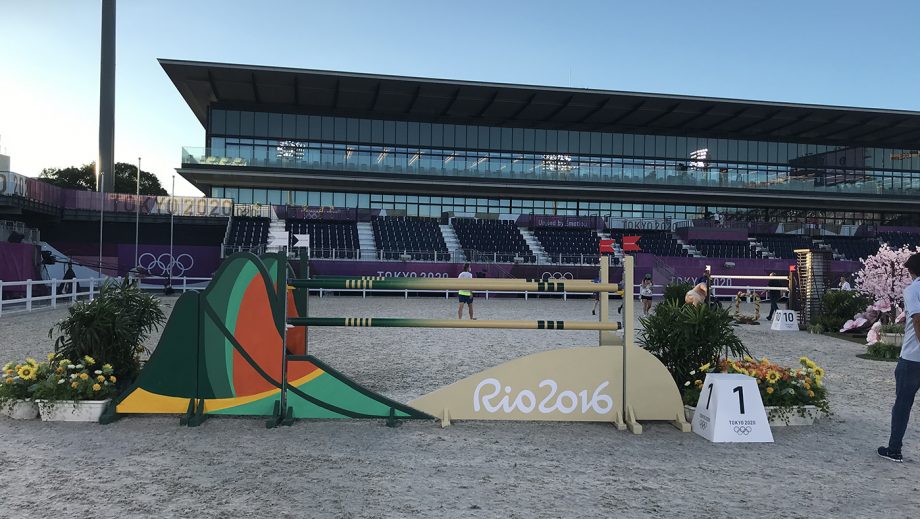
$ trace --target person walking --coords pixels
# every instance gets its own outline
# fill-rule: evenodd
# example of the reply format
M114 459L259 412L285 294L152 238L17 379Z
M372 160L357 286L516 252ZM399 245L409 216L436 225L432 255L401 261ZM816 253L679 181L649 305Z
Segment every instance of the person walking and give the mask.
M646 274L640 287L640 298L642 302L644 315L648 315L651 308L653 292L652 281L652 274Z
M594 302L592 311L592 315L596 315L596 313L599 303L599 292L594 292L592 295ZM598 283L598 285L601 281L600 278L594 278L591 283Z
M899 360L895 369L895 378L896 398L892 409L890 438L887 446L879 447L877 451L880 456L893 462L903 462L902 442L908 423L912 406L920 385L920 313L920 253L915 253L908 258L904 265L913 280L904 290L905 317L906 316L904 337Z
M473 296L472 291L466 290L461 290L458 292L459 298L458 319L462 319L464 303L468 305L469 316L471 320L477 320L474 318L473 305ZM458 277L460 279L473 279L473 276L470 270L470 263L464 263L463 270Z
M766 319L771 322L773 316L778 309L778 302L781 297L781 292L778 290L768 290L767 295L770 301L770 310ZM769 280L768 285L769 288L781 288L787 285L786 280L779 278L781 279L773 279ZM770 272L769 276L776 276L775 272Z

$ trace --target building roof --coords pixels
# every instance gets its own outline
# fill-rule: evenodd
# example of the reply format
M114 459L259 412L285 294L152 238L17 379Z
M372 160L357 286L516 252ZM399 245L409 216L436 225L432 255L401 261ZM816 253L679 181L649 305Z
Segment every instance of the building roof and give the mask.
M920 149L920 112L912 111L815 105L630 92L463 81L275 67L159 59L161 65L205 128L209 105L215 103L243 108L369 118L514 127L677 135L913 149Z

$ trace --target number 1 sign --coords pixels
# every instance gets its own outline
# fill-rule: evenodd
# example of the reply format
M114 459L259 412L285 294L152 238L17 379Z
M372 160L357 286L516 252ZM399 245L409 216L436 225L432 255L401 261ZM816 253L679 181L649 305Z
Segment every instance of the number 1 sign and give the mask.
M710 373L705 378L702 391L692 421L692 431L713 442L773 442L772 434L755 379L746 375L732 374Z

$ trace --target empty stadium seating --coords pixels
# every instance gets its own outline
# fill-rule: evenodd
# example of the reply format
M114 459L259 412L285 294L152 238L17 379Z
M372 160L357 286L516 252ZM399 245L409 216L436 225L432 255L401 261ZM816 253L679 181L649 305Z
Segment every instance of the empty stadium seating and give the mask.
M584 229L544 228L533 228L533 234L538 239L551 263L563 263L576 264L581 263L598 264L599 246L600 238L594 230Z
M878 234L882 242L887 243L893 248L899 248L905 245L912 247L920 245L920 234L907 233L901 232L882 232Z
M319 220L289 219L285 222L285 229L293 234L310 234L310 254L312 258L334 259L354 259L358 257L359 243L356 223L352 222L341 222L329 220Z
M509 220L481 220L466 218L453 218L451 223L468 259L483 262L487 261L512 262L515 257L521 257L525 263L536 263L536 257L532 252L514 222Z
M821 239L833 248L835 252L839 253L846 259L855 261L875 254L878 250L880 244L877 239L869 238L861 238L845 236L825 236Z
M450 255L436 219L407 217L376 217L372 222L375 241L383 259L392 260L402 259L404 255L408 255L412 260L421 261L450 261Z
M752 258L757 257L752 249L748 241L728 240L691 240L691 244L703 255L707 257L720 258Z
M265 217L249 217L237 216L232 219L230 234L228 241L228 245L236 249L247 249L267 243L270 219Z
M638 244L642 252L659 256L670 256L685 257L689 254L669 231L631 230L610 230L611 237L620 243L624 235L629 236L641 236Z
M809 237L800 235L768 235L760 234L754 236L756 240L760 242L773 253L775 258L795 258L794 249L810 249L815 246Z

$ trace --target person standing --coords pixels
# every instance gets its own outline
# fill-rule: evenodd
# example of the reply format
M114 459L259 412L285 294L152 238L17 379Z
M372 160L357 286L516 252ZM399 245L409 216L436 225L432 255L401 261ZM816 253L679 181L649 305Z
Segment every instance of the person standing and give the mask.
M771 322L773 316L778 309L778 302L781 297L781 292L778 290L768 290L767 295L770 301L770 310L766 319ZM768 287L774 289L783 287L787 285L786 279L778 278L769 280ZM769 276L773 277L776 276L775 272L770 272Z
M905 288L904 293L905 315L906 316L904 337L900 356L895 371L896 398L892 410L890 438L887 447L879 447L877 452L883 458L896 462L902 462L902 442L908 423L912 406L920 385L920 313L920 252L910 256L904 264L912 279L912 283Z
M652 274L646 274L640 287L640 298L642 302L644 315L648 315L651 308L653 292L652 281Z
M72 280L76 278L76 275L73 269L72 262L68 261L66 270L63 276L62 294L69 294L75 292L75 288L74 283Z
M594 301L592 312L592 315L596 315L596 313L599 303L599 292L594 292L592 296ZM594 278L591 283L599 283L601 282L600 278Z
M470 320L475 320L473 310L473 296L472 291L466 290L461 290L458 292L459 298L458 319L462 319L463 311L463 305L467 303ZM464 263L463 270L458 277L460 279L473 279L473 275L470 271L470 263Z
M843 291L848 291L852 290L850 283L847 280L845 276L841 276L839 281L838 288Z

